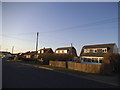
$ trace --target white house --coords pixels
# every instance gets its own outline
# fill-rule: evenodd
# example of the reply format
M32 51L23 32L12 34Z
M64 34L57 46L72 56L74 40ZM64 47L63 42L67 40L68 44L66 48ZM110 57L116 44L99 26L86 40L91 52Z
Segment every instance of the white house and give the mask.
M115 43L111 43L109 44L103 44L91 45L87 45L83 46L83 47L80 54L80 61L83 63L102 63L103 58L104 54L109 53L107 52L118 53L118 49Z

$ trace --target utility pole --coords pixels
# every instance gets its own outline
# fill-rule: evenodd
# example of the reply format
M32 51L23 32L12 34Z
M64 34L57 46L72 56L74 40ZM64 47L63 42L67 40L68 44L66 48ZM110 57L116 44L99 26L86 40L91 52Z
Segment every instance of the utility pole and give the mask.
M37 56L38 46L38 40L39 32L37 32L37 36L36 45L36 58L37 60Z
M14 46L12 46L12 53L13 55L14 47Z

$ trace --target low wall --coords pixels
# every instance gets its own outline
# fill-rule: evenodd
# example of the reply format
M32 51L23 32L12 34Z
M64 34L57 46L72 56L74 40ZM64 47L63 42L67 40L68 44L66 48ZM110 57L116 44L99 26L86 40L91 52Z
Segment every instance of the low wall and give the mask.
M49 61L49 65L52 66L60 67L65 68L66 68L66 64L67 66L67 68L70 69L84 72L93 73L100 73L101 65L102 64L89 64L81 63L71 62L67 62L67 65L65 61Z

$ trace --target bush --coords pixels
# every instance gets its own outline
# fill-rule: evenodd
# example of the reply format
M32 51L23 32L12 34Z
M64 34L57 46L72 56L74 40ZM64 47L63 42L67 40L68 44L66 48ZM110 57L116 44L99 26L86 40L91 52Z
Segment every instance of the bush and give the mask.
M117 54L112 54L111 57L111 61L110 61L113 68L113 72L117 72L116 73L120 72L120 54L116 53Z
M116 53L106 53L104 56L101 69L101 72L105 74L112 74L110 73L114 72L118 73L120 69L120 54Z
M49 64L50 59L51 60L54 61L58 59L63 60L67 60L73 58L73 56L64 54L53 54L55 53L51 54L47 54L43 53L45 54L39 54L38 60L39 59L43 58L42 59L44 64Z

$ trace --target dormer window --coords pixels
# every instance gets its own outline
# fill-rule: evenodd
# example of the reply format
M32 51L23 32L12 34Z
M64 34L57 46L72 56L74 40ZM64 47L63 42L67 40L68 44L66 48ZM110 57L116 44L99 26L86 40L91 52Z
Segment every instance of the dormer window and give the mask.
M89 53L90 51L90 49L84 49L84 53Z
M40 53L40 51L37 52Z
M56 53L60 53L60 51L58 50L56 50Z
M93 49L93 53L97 53L97 49Z
M57 52L60 53L60 51Z
M95 54L97 51L98 50L94 50Z
M102 48L103 53L107 53L107 48L103 49Z
M42 50L41 53L44 53L44 50Z

